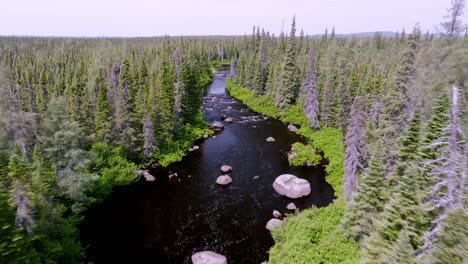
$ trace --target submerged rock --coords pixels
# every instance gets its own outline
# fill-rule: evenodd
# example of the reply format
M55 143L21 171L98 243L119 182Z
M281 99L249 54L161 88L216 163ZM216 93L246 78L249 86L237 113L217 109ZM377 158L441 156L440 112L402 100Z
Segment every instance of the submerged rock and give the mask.
M285 174L278 176L275 180L273 184L273 188L281 195L283 195L289 198L294 198L292 199L298 198L309 195L311 191L310 185L308 181L304 179L297 178L296 176L289 174Z
M220 117L221 120L223 120L227 118L226 114L221 114Z
M276 218L278 218L282 216L282 215L279 211L275 210L273 212L273 216Z
M171 180L172 180L178 177L178 174L176 173L172 174L171 174L168 176L170 181Z
M282 224L284 222L280 220L275 218L271 218L273 219L270 219L267 223L265 228L271 231Z
M297 127L291 124L289 124L288 127L287 127L290 132L295 132L299 129Z
M220 169L223 173L227 173L232 171L232 167L228 165L222 165Z
M227 258L224 256L211 251L202 251L192 255L191 259L193 264L227 264Z
M220 185L227 185L231 183L232 182L232 178L228 175L222 175L217 178L216 183Z
M214 121L210 124L210 128L216 131L219 131L223 129L224 128L224 124L218 121Z
M228 123L232 123L233 122L233 118L229 117L228 117L224 119L224 122Z
M275 139L273 137L269 137L265 140L268 142L275 142Z
M260 176L255 176L251 179L255 180L259 179Z
M296 210L297 208L295 204L293 203L289 203L286 208L289 210Z

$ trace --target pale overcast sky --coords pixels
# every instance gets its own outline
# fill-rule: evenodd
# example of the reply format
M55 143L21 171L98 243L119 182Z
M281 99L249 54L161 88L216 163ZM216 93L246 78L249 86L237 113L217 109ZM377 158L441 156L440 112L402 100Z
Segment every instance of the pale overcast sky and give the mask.
M143 36L178 35L239 35L251 32L252 25L257 25L277 34L281 29L283 22L285 31L289 31L291 18L295 13L297 20L297 27L309 34L323 33L325 29L335 27L337 33L350 33L374 31L396 31L405 28L409 32L416 22L420 22L422 29L434 31L447 13L446 9L450 6L450 0L256 0L132 0L128 1L118 0L1 0L0 35L68 36ZM467 21L467 6L463 18L465 25Z

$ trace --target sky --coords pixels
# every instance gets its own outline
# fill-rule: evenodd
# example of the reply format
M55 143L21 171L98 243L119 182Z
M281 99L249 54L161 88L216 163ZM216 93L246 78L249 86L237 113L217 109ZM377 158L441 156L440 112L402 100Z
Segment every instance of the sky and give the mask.
M237 35L250 34L253 26L257 25L277 35L283 29L288 33L293 15L295 15L299 32L302 28L306 34L322 34L326 28L336 27L336 32L341 34L378 31L400 31L404 27L409 32L418 21L423 31L435 32L450 6L450 0L164 0L76 0L1 0L0 35L55 36L85 36L92 37L115 36L129 37L133 36L190 35ZM465 25L468 21L468 6L467 5L462 19Z

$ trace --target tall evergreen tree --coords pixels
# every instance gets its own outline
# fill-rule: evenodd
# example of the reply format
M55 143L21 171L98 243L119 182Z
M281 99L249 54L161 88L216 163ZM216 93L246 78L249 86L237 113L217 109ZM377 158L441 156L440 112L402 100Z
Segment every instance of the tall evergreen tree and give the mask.
M344 180L343 189L343 194L346 200L346 201L350 201L353 195L357 189L357 175L362 169L361 155L362 151L361 151L363 136L361 125L362 119L360 105L361 98L357 95L352 106L350 118L345 139L345 147L346 145L344 164L344 172L343 176Z
M96 111L94 123L95 123L95 127L96 139L107 143L111 143L112 139L112 112L111 114L112 108L110 102L109 104L107 86L104 80L103 75L104 73L102 69L101 69L96 79L95 84L98 91L98 101L96 107Z
M280 109L283 109L289 105L295 102L298 94L299 85L298 71L296 63L296 39L295 35L296 27L295 17L293 17L290 34L288 37L285 60L283 66L281 81L281 84L279 88L276 104Z
M382 162L383 154L382 142L378 142L375 150L372 156L368 167L366 168L358 181L359 182L357 192L353 197L353 198L347 205L345 215L343 219L342 226L348 236L359 242L364 236L369 235L373 227L375 219L379 213L383 211L385 205L388 200L388 196L385 175L385 169Z
M255 74L254 79L254 85L253 89L255 93L255 94L260 95L264 94L265 86L267 79L267 73L268 75L266 52L267 46L265 33L263 30L259 45L259 51L257 57Z
M434 165L428 174L431 178L431 187L426 200L426 204L428 208L434 216L428 229L424 234L423 239L424 244L419 251L420 257L424 257L432 253L434 249L434 245L444 228L443 221L452 209L464 208L466 193L466 172L462 170L466 167L464 135L460 126L460 92L456 86L452 86L452 94L450 110L450 118L448 126L444 130L442 136L432 142L430 145L439 146L439 154L434 160L430 160L425 163Z
M318 121L319 111L317 91L317 86L314 60L315 54L311 51L310 55L306 78L303 84L304 88L306 91L305 100L303 103L304 112L308 120L310 126L316 129L320 129L319 119Z

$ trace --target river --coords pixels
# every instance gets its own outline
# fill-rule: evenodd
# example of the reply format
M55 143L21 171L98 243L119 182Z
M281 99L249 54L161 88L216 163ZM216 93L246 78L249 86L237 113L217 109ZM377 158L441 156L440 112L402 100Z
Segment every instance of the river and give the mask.
M259 116L225 92L225 74L219 72L214 78L204 99L203 114L208 123L220 119L221 113L233 118L235 122L225 125L225 129L214 136L196 143L201 147L188 154L183 160L164 169L152 170L157 180L153 182L138 181L128 186L118 187L101 203L93 205L86 213L84 221L80 225L80 237L89 261L96 263L191 263L190 259L192 254L199 251L210 250L227 256L229 263L260 263L268 259L268 250L274 243L269 231L265 229L265 224L272 216L273 209L283 213L287 212L286 205L293 201L299 209L304 209L312 205L325 206L333 200L333 188L324 180L325 173L322 167L289 167L287 159L287 153L294 142L305 142L302 138L287 130L287 126L280 121ZM274 191L272 184L275 178L283 173L290 173L308 180L311 185L311 196L293 200L280 196ZM230 174L234 182L224 188L215 183L217 177L222 174L219 169L224 163L234 167ZM169 181L167 176L172 173L178 173L178 179ZM271 135L277 142L268 143L264 140Z

